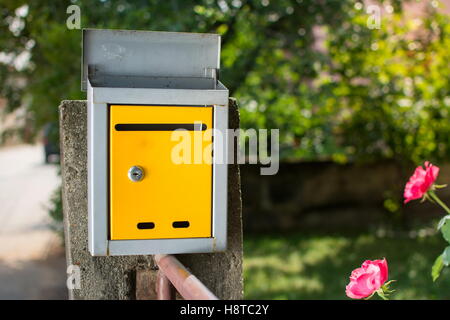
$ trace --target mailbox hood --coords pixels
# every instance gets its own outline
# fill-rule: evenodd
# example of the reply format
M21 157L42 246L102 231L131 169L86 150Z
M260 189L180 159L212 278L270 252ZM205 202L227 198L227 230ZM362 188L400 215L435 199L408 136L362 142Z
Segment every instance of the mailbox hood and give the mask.
M86 91L88 78L93 86L148 88L203 89L215 89L217 82L218 71L220 67L220 36L216 34L165 32L97 29L83 29L82 77L81 82L82 91Z

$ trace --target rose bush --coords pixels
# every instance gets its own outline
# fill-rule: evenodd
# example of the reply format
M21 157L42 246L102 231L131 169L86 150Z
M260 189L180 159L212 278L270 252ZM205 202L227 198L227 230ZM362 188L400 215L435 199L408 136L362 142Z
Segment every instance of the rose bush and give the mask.
M437 229L441 231L445 240L450 243L450 223L447 221L450 220L450 210L444 202L442 202L435 192L436 189L446 187L446 185L439 185L435 183L439 173L439 167L433 165L426 160L424 169L422 166L417 167L414 173L406 184L404 191L405 204L411 200L422 199L422 202L428 200L441 206L447 213L440 221L437 226ZM447 246L443 253L437 257L433 266L431 274L434 282L438 278L444 266L450 266L450 246Z

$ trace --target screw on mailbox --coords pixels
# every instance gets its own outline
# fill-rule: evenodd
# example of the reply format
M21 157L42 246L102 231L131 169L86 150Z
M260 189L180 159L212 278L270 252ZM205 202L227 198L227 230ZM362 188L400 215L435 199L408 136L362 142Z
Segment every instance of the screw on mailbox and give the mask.
M138 166L134 166L129 169L128 174L129 179L134 182L137 182L142 180L144 176L144 170L140 167Z

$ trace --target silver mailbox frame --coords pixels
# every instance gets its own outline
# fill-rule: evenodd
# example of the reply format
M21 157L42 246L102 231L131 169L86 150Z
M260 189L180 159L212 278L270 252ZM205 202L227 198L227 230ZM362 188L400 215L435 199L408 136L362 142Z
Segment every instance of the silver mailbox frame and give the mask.
M86 85L88 105L88 220L89 249L91 255L97 256L197 253L219 252L227 249L227 163L230 142L227 134L228 124L228 90L216 77L217 73L208 69L217 70L219 65L205 68L204 78L197 75L170 76L155 75L118 75L98 74L98 72L83 74L82 81ZM214 128L222 133L222 139L213 139L213 149L222 151L221 157L216 157L221 152L213 152L212 238L202 238L153 239L145 240L109 240L109 233L109 115L109 106L114 104L144 105L149 107L153 105L206 106L214 106ZM83 44L89 34L94 32L96 37L102 38L102 34L113 44L114 35L126 36L130 31L105 30L83 29ZM150 33L160 41L169 33L171 39L181 38L191 40L191 34L183 33L178 34L162 32L140 32L144 35ZM194 35L194 39L215 38L220 45L220 35ZM88 70L90 66L85 54L88 45L83 48L83 70ZM141 83L167 83L165 86L154 85L154 87L142 85L136 86ZM137 32L132 31L134 37ZM128 45L134 45L132 41Z

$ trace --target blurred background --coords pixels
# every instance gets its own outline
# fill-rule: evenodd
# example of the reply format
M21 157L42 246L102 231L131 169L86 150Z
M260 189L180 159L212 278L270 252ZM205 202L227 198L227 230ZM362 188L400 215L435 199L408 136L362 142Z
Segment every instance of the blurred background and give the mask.
M439 183L450 183L450 1L250 0L153 0L43 1L0 0L0 292L0 298L38 299L66 298L64 250L62 246L60 180L59 176L58 105L62 99L86 99L80 89L81 30L67 28L68 6L78 4L81 14L81 27L218 33L222 35L221 80L239 102L242 128L280 128L281 162L277 176L261 176L257 165L241 165L244 229L244 247L245 297L249 299L344 299L349 273L366 259L388 258L391 279L397 279L395 299L449 299L450 274L446 269L436 283L432 282L430 272L434 260L444 248L444 240L435 230L437 221L443 214L436 205L413 203L403 206L402 192L404 185L416 166L428 160L441 167ZM450 201L450 188L439 192L444 200Z

